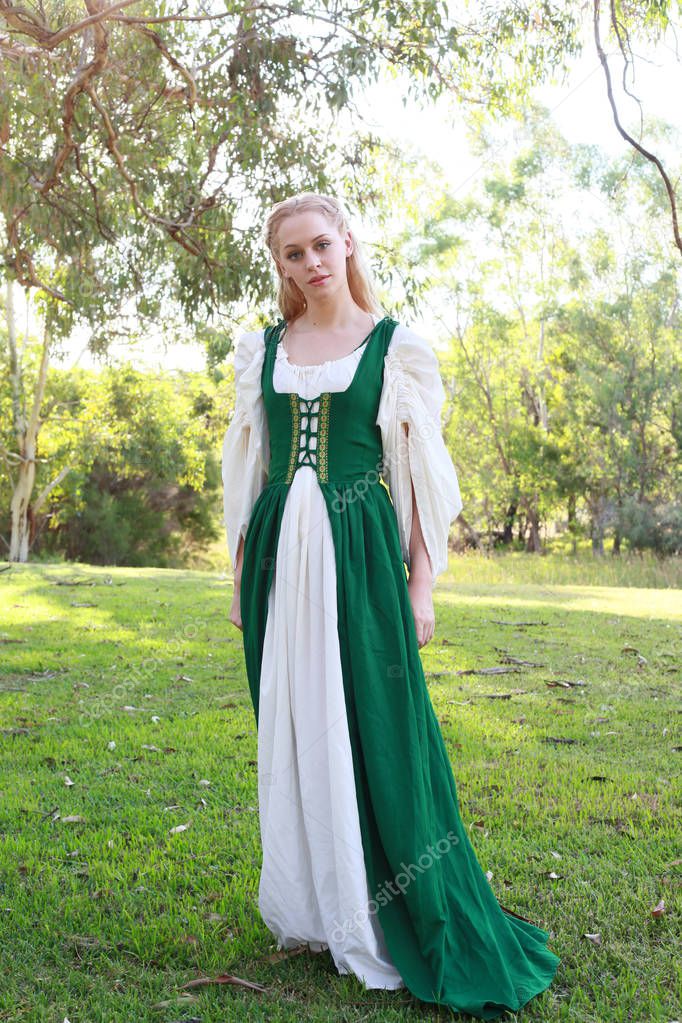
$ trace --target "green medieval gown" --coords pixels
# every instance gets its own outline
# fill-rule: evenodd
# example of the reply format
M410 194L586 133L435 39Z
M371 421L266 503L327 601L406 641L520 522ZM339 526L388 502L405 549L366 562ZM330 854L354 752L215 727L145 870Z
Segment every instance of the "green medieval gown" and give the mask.
M244 536L241 600L245 661L258 734L259 811L263 856L258 908L281 948L306 943L314 950L329 949L339 972L356 974L367 987L408 988L416 997L488 1020L518 1009L549 986L561 960L547 948L548 932L501 907L477 859L460 816L454 776L426 685L407 585L412 484L434 577L447 566L447 528L462 508L456 474L441 438L439 415L443 394L435 353L420 336L386 316L376 322L364 343L348 356L312 367L292 365L281 342L285 322L242 336L235 354L236 407L222 446L225 520L233 564L240 535Z

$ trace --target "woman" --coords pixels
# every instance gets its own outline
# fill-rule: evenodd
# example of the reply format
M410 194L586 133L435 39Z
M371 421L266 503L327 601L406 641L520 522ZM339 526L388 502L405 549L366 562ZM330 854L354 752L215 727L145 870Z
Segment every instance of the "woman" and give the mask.
M425 682L419 649L434 636L432 586L448 562L448 528L462 508L456 473L439 430L444 395L436 355L425 340L379 311L354 236L336 199L305 192L275 205L267 220L266 239L279 279L279 323L241 337L235 353L236 408L224 440L223 473L227 538L236 578L230 620L242 630L247 672L258 732L258 791L263 860L259 891L259 912L283 949L306 943L313 952L329 949L339 973L355 973L368 988L407 988L419 998L490 1020L522 1005L549 985L560 960L545 946L549 933L500 906L477 860L460 817L452 769Z

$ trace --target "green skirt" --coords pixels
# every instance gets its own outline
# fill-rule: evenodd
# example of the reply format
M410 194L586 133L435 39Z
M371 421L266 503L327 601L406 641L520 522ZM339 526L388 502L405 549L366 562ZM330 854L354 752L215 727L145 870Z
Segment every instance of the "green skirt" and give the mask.
M454 775L424 677L393 504L383 483L370 483L360 497L352 486L318 481L329 516L336 568L337 622L346 711L365 866L372 899L367 911L377 913L390 955L407 988L418 998L486 1019L495 1019L506 1009L515 1011L549 986L561 960L547 948L548 932L500 905L479 863L460 816ZM261 667L270 589L277 563L279 536L290 484L267 483L255 502L246 536L242 570L241 605L246 666L255 715L258 724Z

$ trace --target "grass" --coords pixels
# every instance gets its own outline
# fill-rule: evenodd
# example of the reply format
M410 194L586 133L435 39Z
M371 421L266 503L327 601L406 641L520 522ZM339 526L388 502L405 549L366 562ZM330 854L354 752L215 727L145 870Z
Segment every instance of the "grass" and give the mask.
M232 585L226 573L50 565L14 565L0 574L0 758L0 885L0 1022L112 1023L201 1019L200 1023L465 1019L413 1000L407 992L365 991L357 978L338 975L329 954L274 955L275 941L258 914L259 844L255 727L245 674L240 634L227 620ZM563 959L553 985L517 1015L525 1021L665 1023L679 1017L682 994L680 931L680 679L682 675L682 599L680 563L608 560L609 573L582 554L573 559L521 555L453 557L435 592L437 635L421 652L429 689L450 752L464 820L499 901L551 931L550 947ZM265 992L215 983L180 997L187 981L226 973L262 984ZM457 675L458 670L502 665L508 656L537 663L509 675ZM570 686L548 686L547 681L570 680ZM662 898L664 914L651 915Z

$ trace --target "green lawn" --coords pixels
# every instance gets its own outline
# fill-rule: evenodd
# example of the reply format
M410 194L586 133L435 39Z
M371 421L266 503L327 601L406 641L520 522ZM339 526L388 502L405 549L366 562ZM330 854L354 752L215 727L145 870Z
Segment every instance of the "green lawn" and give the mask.
M1 778L0 1020L87 1023L199 1020L203 1023L462 1019L398 992L365 991L356 978L338 975L329 954L273 955L276 943L258 914L259 844L255 726L244 669L241 635L228 621L230 574L49 564L11 566L0 574L0 721ZM436 591L436 636L422 651L429 688L451 756L464 822L500 902L551 931L550 947L563 959L552 987L511 1020L664 1023L680 1018L682 995L680 790L682 641L682 568L675 562L514 555L491 558L454 556ZM265 990L222 984L195 988L184 999L180 988L194 978L233 974ZM518 668L510 673L457 675L460 670L497 666Z

